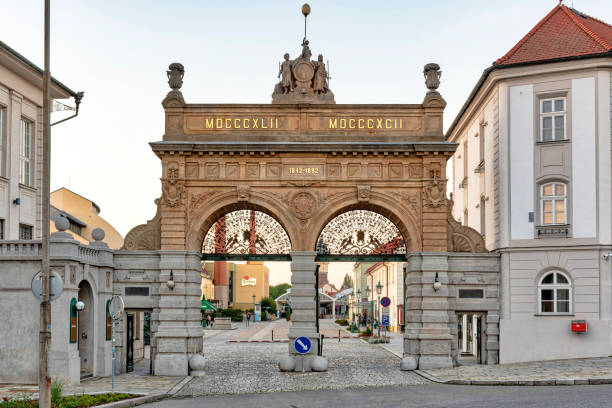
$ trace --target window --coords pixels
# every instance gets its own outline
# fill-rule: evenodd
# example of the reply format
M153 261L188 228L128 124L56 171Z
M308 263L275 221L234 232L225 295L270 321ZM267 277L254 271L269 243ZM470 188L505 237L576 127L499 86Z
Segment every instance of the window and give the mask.
M483 163L485 159L485 131L486 121L485 123L484 121L480 123L479 134L479 155L480 163Z
M571 285L567 276L560 272L551 272L542 277L538 286L539 298L539 313L571 313Z
M5 238L5 221L4 219L0 219L0 240L4 240Z
M544 225L567 224L566 208L567 202L566 185L562 183L548 183L541 186L540 196L541 206L541 223Z
M19 239L22 240L32 240L33 238L33 227L29 225L23 224L19 224Z
M480 231L483 236L485 235L486 214L485 209L485 197L481 195L480 202Z
M6 176L5 172L6 154L6 132L7 134L6 127L6 109L0 105L0 176L4 177Z
M33 126L32 122L22 119L21 124L20 151L20 183L28 186L32 186L31 164L32 150L32 130Z
M467 179L468 173L468 144L466 140L463 144L463 167L464 171L463 176L464 174L464 179Z
M566 140L566 98L564 97L557 98L541 99L540 102L540 140L544 142L551 141Z

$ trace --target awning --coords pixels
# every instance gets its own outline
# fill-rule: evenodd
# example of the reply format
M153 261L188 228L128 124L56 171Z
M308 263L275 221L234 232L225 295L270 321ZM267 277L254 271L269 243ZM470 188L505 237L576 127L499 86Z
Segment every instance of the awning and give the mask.
M201 300L201 311L209 310L213 311L217 311L218 309L213 305L206 300Z

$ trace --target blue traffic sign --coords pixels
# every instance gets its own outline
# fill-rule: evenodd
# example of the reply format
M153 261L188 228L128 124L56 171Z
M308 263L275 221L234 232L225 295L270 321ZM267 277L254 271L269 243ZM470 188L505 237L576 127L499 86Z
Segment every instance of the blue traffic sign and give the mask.
M383 315L381 321L381 325L383 326L387 326L387 328L390 324L390 322L389 315Z
M381 302L380 300L382 306L386 307L390 306L391 302L390 298L385 296L386 297L381 298Z
M311 342L309 338L307 337L301 336L303 337L298 337L294 342L294 347L297 353L301 354L305 354L309 352L311 348Z

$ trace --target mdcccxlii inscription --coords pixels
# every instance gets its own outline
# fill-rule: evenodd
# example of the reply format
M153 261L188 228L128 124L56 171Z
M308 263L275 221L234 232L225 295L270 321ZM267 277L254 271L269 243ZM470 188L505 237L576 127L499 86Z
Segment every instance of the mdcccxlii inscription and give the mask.
M206 130L281 130L287 128L288 122L278 117L204 117L201 126ZM362 129L398 130L406 128L403 118L375 117L328 117L323 119L321 124L326 130Z

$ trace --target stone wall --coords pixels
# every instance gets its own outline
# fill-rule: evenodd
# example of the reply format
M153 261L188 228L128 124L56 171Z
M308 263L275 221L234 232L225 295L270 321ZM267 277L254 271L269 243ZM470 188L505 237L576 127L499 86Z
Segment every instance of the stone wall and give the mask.
M404 355L409 361L412 367L421 369L449 367L456 363L457 355L457 311L486 312L486 364L494 364L498 362L499 341L499 256L495 254L478 253L428 253L411 253L407 257L408 266L406 276L406 329L404 337ZM483 299L461 299L458 295L459 288L474 288L483 290ZM441 285L437 291L434 286L437 279Z

